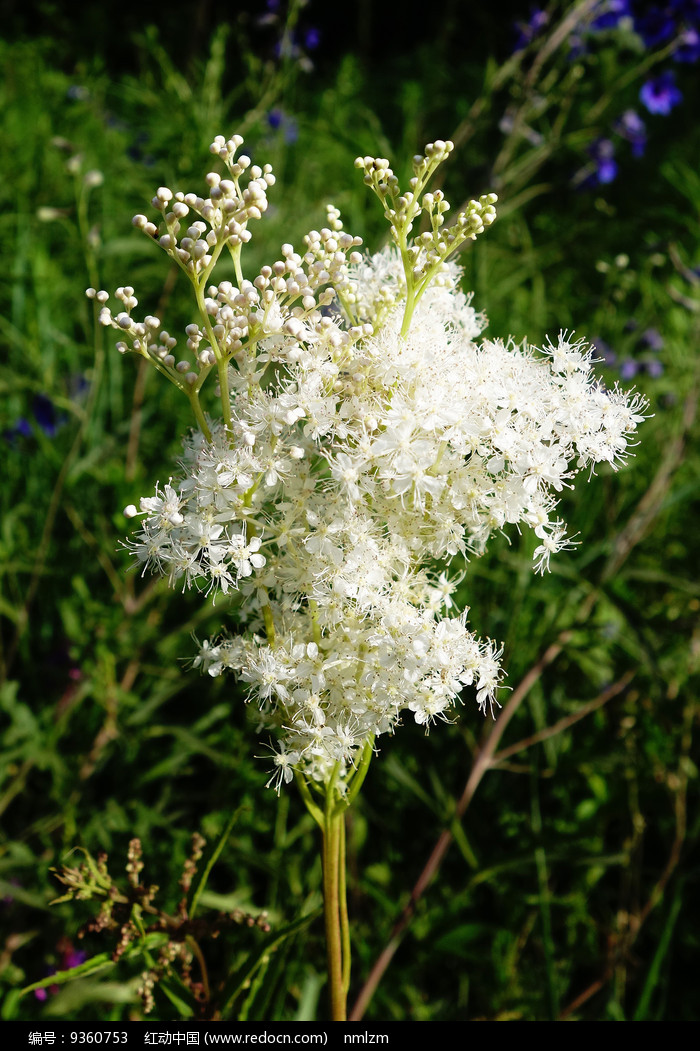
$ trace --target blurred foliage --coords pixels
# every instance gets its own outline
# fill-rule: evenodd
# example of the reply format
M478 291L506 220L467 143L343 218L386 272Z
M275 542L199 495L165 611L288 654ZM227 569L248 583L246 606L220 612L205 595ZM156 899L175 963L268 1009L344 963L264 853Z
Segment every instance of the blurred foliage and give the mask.
M132 37L123 73L94 53L89 62L74 42L23 37L0 44L0 255L0 378L3 475L0 547L2 650L0 789L0 981L3 1018L125 1019L143 1017L137 982L144 961L109 962L115 945L89 926L96 913L79 901L51 905L76 846L118 868L139 838L149 879L163 888L159 909L175 916L193 834L215 845L239 810L202 893L202 904L220 914L266 912L272 933L230 927L204 948L207 972L236 1018L324 1018L324 935L314 916L321 896L316 831L296 795L268 792L254 717L226 681L205 681L189 668L194 642L235 614L234 603L174 592L128 571L121 509L170 470L189 420L175 393L116 354L83 294L86 285L110 289L127 281L175 333L191 320L178 278L129 223L161 183L198 189L213 135L243 129L250 154L276 167L275 201L250 252L253 267L318 223L330 197L371 249L387 234L351 163L357 154L385 154L401 172L417 149L438 134L458 142L444 188L455 205L488 189L500 192L502 218L464 261L466 282L495 334L538 342L565 326L610 348L600 374L612 385L623 364L653 405L634 462L564 495L564 515L580 532L580 548L558 558L549 577L532 577L530 538L512 536L469 565L461 596L480 632L505 641L509 685L530 682L478 792L462 821L457 801L491 726L478 718L468 696L459 719L426 737L410 724L383 746L349 821L349 870L356 993L385 944L442 829L454 840L397 946L390 970L371 1000L366 1016L382 1020L551 1019L696 1020L695 971L700 921L691 883L697 875L699 822L696 755L700 590L696 536L700 471L697 436L700 227L699 129L685 108L651 119L646 157L621 156L619 177L609 185L583 185L589 147L636 99L651 58L633 42L602 34L587 54L542 60L536 46L512 54L511 27L482 12L496 60L454 64L456 6L406 51L399 33L375 69L368 28L344 51L328 32L317 54L272 46L285 37L282 22L257 29L252 15L215 29L181 62L153 28ZM78 950L106 962L38 998L36 987ZM184 986L171 978L156 987L153 1019L178 1015ZM688 101L697 93L697 70L678 73ZM314 4L295 16L313 27Z

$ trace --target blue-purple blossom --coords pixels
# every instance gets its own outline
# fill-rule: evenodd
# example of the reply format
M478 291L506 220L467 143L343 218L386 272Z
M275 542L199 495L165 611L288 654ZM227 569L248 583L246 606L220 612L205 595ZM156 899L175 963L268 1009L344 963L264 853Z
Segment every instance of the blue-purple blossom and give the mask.
M595 141L591 146L589 152L596 166L594 179L596 183L603 185L611 183L616 178L618 171L618 166L614 158L615 147L611 140L603 138Z
M675 82L675 77L672 71L665 71L657 77L645 83L640 90L639 96L642 103L651 114L667 115L675 106L681 102L683 97Z
M696 27L687 27L682 33L680 39L680 43L674 51L673 56L674 61L682 63L693 63L700 59L700 33Z
M643 334L641 338L643 343L651 350L657 352L663 349L664 345L664 339L657 329L653 328L648 328Z
M321 38L320 32L317 28L312 26L305 30L303 36L304 47L308 50L313 50L319 46Z
M41 430L49 437L54 437L57 431L59 425L53 403L46 395L38 394L33 398L33 412L36 420Z
M83 950L76 950L67 938L61 938L58 943L59 959L58 969L55 965L48 968L45 973L49 975L54 974L58 970L63 971L72 969L79 966L87 960L87 953ZM37 1000L45 1001L49 995L54 995L59 989L58 985L37 989L34 994Z
M282 131L286 144L292 144L298 140L298 126L296 120L287 114L281 108L277 107L268 113L267 119L268 124L272 129Z
M609 139L602 138L594 141L588 148L588 153L592 161L577 172L573 178L573 184L582 189L588 189L613 182L618 172L618 166L614 157L615 147L613 142Z
M602 0L601 4L595 9L595 17L590 24L590 30L595 31L616 28L622 19L630 17L632 13L630 9L630 0Z
M17 439L21 437L30 437L33 433L31 425L26 418L20 417L15 422L13 426L3 431L3 437L6 442L12 446L16 444Z
M593 339L593 345L598 355L607 367L617 369L621 379L629 380L645 372L651 377L655 379L663 374L664 366L657 358L648 356L649 349L655 353L661 350L664 345L664 340L660 333L655 328L648 328L640 335L638 348L647 352L642 358L627 357L620 361L615 353L606 342L599 338ZM633 318L629 318L624 327L626 331L636 331L639 323Z
M616 123L614 129L618 134L630 143L633 156L638 158L644 155L647 140L646 127L643 121L635 110L631 109L625 111Z
M547 24L550 18L548 11L537 9L531 9L530 18L526 21L520 21L516 23L515 27L518 34L514 48L514 52L524 49L544 28Z
M39 393L34 396L32 406L34 419L40 430L49 438L54 438L58 430L65 422L65 417L57 415L54 404L47 395ZM3 432L2 436L9 444L14 445L17 439L21 437L30 437L35 433L35 429L25 417L19 417L11 427Z
M700 5L699 0L667 0L667 5L670 11L680 19L691 20L696 19L700 19Z
M84 402L88 394L90 388L90 384L87 378L81 373L75 373L69 377L68 384L68 389L69 397L79 403Z
M635 19L635 28L648 48L654 48L668 41L673 37L677 30L675 19L667 8L652 6L649 10Z

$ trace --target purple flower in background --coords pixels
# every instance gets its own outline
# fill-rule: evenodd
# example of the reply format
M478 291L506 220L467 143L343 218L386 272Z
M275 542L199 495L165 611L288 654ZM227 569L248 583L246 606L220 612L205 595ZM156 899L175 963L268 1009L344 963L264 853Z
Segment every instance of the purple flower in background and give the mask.
M655 328L649 328L643 333L641 338L643 343L650 349L655 352L662 350L664 346L664 340L660 333Z
M592 33L620 28L625 21L634 29L646 48L657 49L672 42L674 47L673 56L677 62L693 63L700 59L700 2L696 0L667 0L663 3L651 3L646 0L601 0L593 9L591 23L586 27L584 23L578 28Z
M284 141L288 144L292 144L298 140L298 126L296 120L292 117L288 115L280 108L275 108L268 113L267 118L268 125L275 130L279 130L283 133Z
M601 4L596 8L597 14L589 26L592 31L604 30L616 27L622 19L631 16L630 4L630 0L602 0Z
M87 960L87 952L83 950L77 950L71 947L63 953L61 962L62 964L62 969L68 970L79 966Z
M50 397L43 393L38 393L33 396L32 405L33 424L25 417L19 417L10 428L2 432L1 437L10 444L14 446L18 438L25 438L36 437L38 429L49 438L54 438L58 432L67 422L66 414L59 414L54 403ZM82 374L76 374L70 377L66 385L70 399L78 404L84 403L91 385Z
M59 423L57 419L54 405L46 395L38 394L33 398L33 411L36 421L43 432L49 437L54 437L58 429Z
M648 111L653 114L667 115L675 106L681 102L683 97L675 82L675 77L672 71L667 71L652 80L646 82L640 90L639 98Z
M599 184L603 185L611 183L616 178L618 171L618 166L614 158L614 145L610 139L599 139L590 146L589 152L596 166L595 177L595 181Z
M697 28L691 27L687 27L681 35L681 41L673 53L673 59L678 62L685 63L693 63L700 59L700 33ZM700 16L700 8L698 13Z
M676 23L668 9L652 6L646 13L635 19L635 28L648 48L654 48L670 40L676 32Z
M592 163L588 163L573 176L573 184L582 189L588 189L614 182L618 172L618 165L614 158L615 146L611 140L603 138L594 141L588 148L587 152L592 159Z
M81 373L77 373L69 376L68 387L68 391L69 397L79 403L83 403L86 399L90 388L90 383L86 377Z
M660 352L664 346L664 339L658 330L654 328L648 328L639 335L636 350L640 357L632 358L627 358L620 363L619 372L621 379L627 381L640 374L646 374L653 379L657 379L664 373L664 365L654 355ZM631 317L624 327L628 331L634 331L638 328L636 320Z
M630 358L623 361L620 365L620 375L622 379L627 380L632 379L638 372L640 367L638 362Z
M54 438L60 427L66 422L65 416L58 416L54 404L47 395L39 393L34 396L32 406L34 419L40 430L49 438ZM2 436L9 444L14 445L17 439L21 437L26 438L33 436L37 431L25 417L19 417L11 427L3 432Z
M15 422L12 427L3 431L3 439L13 447L16 443L17 439L21 437L30 437L33 433L31 425L26 418L20 417Z
M644 155L647 140L646 127L644 123L635 110L630 109L625 111L616 123L614 129L617 133L631 144L632 152L633 156L638 158Z
M82 950L76 950L68 939L62 937L59 941L57 947L59 954L59 960L58 967L54 966L47 969L45 973L48 975L54 974L59 970L61 971L73 969L86 961L87 957L87 953ZM45 1001L49 994L54 995L59 989L59 985L53 985L36 990L34 994L39 1001Z
M531 9L529 20L517 22L515 26L518 36L513 50L516 52L525 48L540 32L547 24L549 20L549 15L547 11L536 9Z
M315 27L309 27L304 32L303 37L304 47L308 50L313 50L319 46L321 38L320 31Z
M700 2L697 0L667 0L668 9L676 18L680 27L682 26L700 28Z

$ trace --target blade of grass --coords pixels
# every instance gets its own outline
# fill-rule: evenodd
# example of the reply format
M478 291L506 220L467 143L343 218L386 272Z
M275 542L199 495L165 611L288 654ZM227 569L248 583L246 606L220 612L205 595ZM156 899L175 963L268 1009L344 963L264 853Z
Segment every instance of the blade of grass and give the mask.
M239 807L230 817L219 839L208 853L203 867L193 881L188 904L188 917L192 919L213 867L221 854L234 826L245 807Z

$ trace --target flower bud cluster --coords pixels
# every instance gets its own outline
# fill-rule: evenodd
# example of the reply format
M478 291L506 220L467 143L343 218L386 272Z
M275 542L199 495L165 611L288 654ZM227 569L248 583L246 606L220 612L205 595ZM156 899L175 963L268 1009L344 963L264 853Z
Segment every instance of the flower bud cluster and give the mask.
M131 312L138 304L132 286L119 287L115 293L115 298L121 301L124 309L114 315L107 305L109 294L103 290L97 291L93 288L88 288L85 295L102 305L97 319L103 326L115 328L125 338L117 341L116 348L122 354L132 351L144 357L160 371L167 375L175 384L182 387L183 382L192 385L197 379L197 374L193 372L191 363L185 360L177 361L173 353L177 345L177 340L161 327L160 319L152 315L146 315L143 321L137 322L132 319Z
M193 276L209 273L224 244L233 249L249 241L252 235L247 228L249 221L261 218L268 206L267 191L276 182L270 165L253 165L249 157L241 154L236 160L236 153L243 141L239 135L227 141L218 135L209 149L224 161L231 178L223 178L214 171L205 176L210 196L203 198L193 193L174 192L166 187L160 187L151 201L153 207L162 214L162 221L158 226L141 213L133 217L133 225L158 242L165 252ZM200 217L186 226L182 237L183 222L193 213Z
M240 595L242 634L204 641L194 663L213 677L233 670L278 736L271 782L278 788L297 772L320 785L349 777L367 743L394 729L406 713L424 727L447 717L466 686L473 687L482 710L493 710L501 674L498 644L472 634L452 598L457 580L444 570L454 556L483 553L491 536L509 525L532 527L538 540L533 567L544 572L552 555L571 544L556 513L557 495L584 468L589 475L598 463L622 464L646 406L638 395L606 389L593 377L591 351L565 333L542 350L480 338L485 322L460 289L460 269L448 258L457 242L480 233L493 219L493 194L474 202L451 228L441 224L449 206L440 193L424 194L426 181L453 146L438 140L415 160L411 192L402 196L386 159L360 158L357 163L387 208L397 244L370 258L355 251L361 241L344 233L337 210L329 208L327 228L307 234L303 256L286 244L279 259L253 279L212 285L201 299L202 318L187 328L187 345L202 371L224 362L219 384L230 400L222 418L203 419L185 442L181 475L125 511L142 522L130 544L140 565L167 576L172 585ZM167 368L178 370L160 324L132 323L133 288L117 291L125 311L103 317ZM226 189L197 209L218 232L234 193ZM249 167L244 157L234 160L241 141L218 138L213 146L237 179ZM408 241L410 223L424 209L433 231ZM246 201L238 183L234 198Z
M409 303L416 302L428 287L444 269L446 261L468 240L475 240L495 220L497 195L490 193L469 202L467 209L459 214L453 224L444 227L446 214L450 207L442 191L424 192L428 183L438 166L446 160L455 148L451 141L438 140L427 145L423 154L413 157L413 174L406 192L401 192L398 180L385 158L359 157L355 160L355 167L364 171L364 181L375 193L383 204L385 214L391 226L391 236L409 269L413 289L409 297ZM415 224L423 211L431 228L409 240ZM403 325L402 334L406 334L407 326ZM406 314L405 321L410 321L410 316Z
M338 209L331 205L327 208L328 226L305 236L305 252L299 255L291 244L282 245L282 258L263 268L253 281L244 279L240 268L240 248L252 237L246 223L267 210L266 188L275 184L270 165L252 167L248 156L234 157L243 140L237 135L226 142L220 135L210 147L226 164L233 179L224 180L214 172L206 176L211 195L206 199L160 187L151 203L165 216L160 228L141 215L134 216L133 224L155 240L187 273L194 286L201 311L201 320L186 327L187 347L194 360L175 360L176 340L162 329L160 319L149 315L139 322L131 317L138 302L131 287L117 289L115 295L124 308L114 313L107 304L109 293L89 288L86 295L100 303L99 323L117 329L123 337L116 345L121 354L131 350L141 355L189 395L195 397L213 366L218 366L220 383L228 362L256 352L258 341L265 340L265 360L284 360L286 349L297 349L299 337L332 347L336 358L355 341L372 333L370 319L355 320L352 313L358 295L349 270L360 263L362 238L345 233ZM224 245L230 251L241 280L235 286L230 280L206 287L206 283ZM185 237L178 238L181 222L192 210L202 217L187 228ZM341 326L337 309L332 314L329 307L338 299L353 324ZM231 427L230 409L227 405L223 415ZM243 188L241 177L245 172L251 177Z

